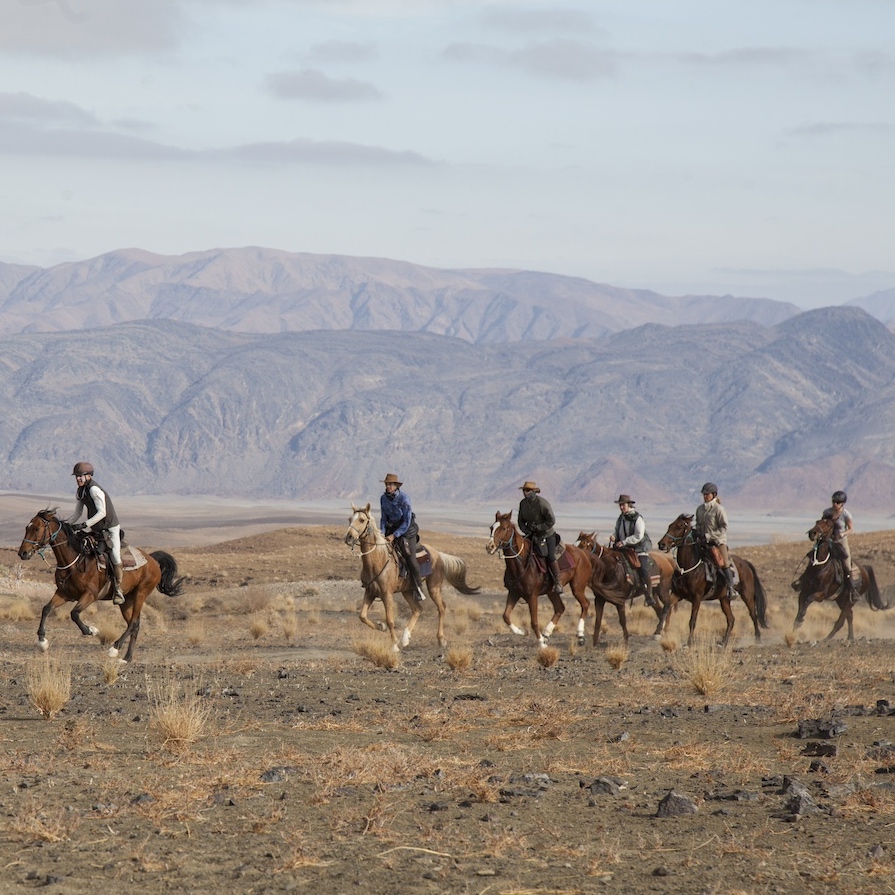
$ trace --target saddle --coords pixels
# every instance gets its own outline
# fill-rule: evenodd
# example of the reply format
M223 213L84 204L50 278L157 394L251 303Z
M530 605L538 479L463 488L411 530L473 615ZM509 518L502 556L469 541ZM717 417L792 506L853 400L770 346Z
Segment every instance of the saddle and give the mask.
M82 557L94 559L100 571L108 571L111 578L111 565L105 540L102 536L91 533L82 537L83 546L81 552ZM123 569L127 571L134 570L146 565L147 559L139 549L135 550L122 537L121 542L121 556Z
M427 548L421 544L419 544L416 552L416 556L420 571L421 578L425 579L432 574L432 560L431 555ZM406 578L408 574L404 557L398 550L393 550L398 566L399 574L402 578Z
M626 582L633 587L640 587L641 582L639 574L635 570L640 569L642 564L639 555L630 550L626 549L619 552L623 561ZM652 586L657 586L661 579L656 562L652 557L647 556L648 568ZM633 552L636 563L630 560L628 554Z
M565 546L560 540L558 535L556 535L556 558L560 572L575 568L575 562L568 553ZM540 545L532 541L533 548L531 552L531 559L535 564L540 573L546 575L548 572L546 560L546 543L543 548L543 553Z

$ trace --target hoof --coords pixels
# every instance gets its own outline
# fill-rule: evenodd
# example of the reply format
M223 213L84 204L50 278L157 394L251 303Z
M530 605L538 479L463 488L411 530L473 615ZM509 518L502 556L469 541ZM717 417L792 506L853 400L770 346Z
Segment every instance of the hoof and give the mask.
M408 646L410 642L411 636L409 632L405 630L403 633L401 640L401 646L404 647Z
M108 649L107 655L111 658L117 658L119 655L119 650L113 646Z
M586 643L586 639L584 635L579 635L577 639L577 644L579 647L583 647Z
M88 636L97 636L99 633L99 629L91 624L88 628Z
M525 636L525 631L515 625L510 625L510 629L512 633L518 636Z
M387 625L383 622L378 622L377 625L379 631L384 632L388 630L388 629Z
M38 648L43 652L47 652L49 644L47 639L43 639L38 641Z
M393 643L392 651L395 653L399 653L400 651L399 645L396 642L394 645Z
M548 646L549 642L549 637L543 634L539 639L539 646L543 648Z

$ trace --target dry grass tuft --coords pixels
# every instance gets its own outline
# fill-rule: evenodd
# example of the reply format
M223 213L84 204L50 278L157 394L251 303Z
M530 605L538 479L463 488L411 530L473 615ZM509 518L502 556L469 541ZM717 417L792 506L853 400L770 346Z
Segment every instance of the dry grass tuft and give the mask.
M35 613L29 600L22 596L10 595L0 595L0 620L9 621L25 621L35 619Z
M94 725L91 719L81 716L66 721L57 739L58 746L66 751L73 752L79 751L94 742Z
M796 631L793 630L786 633L783 637L784 642L789 648L793 648L798 641L798 637Z
M106 685L114 685L118 680L120 675L121 663L119 659L110 657L105 659L101 667L103 680Z
M105 614L94 622L95 627L98 629L97 638L102 645L106 646L117 640L121 632L121 617L116 612L116 616Z
M164 737L164 745L174 751L182 751L206 735L211 715L211 704L196 692L202 690L202 683L193 677L181 684L173 674L167 673L156 682L147 678L147 694L149 698L149 712L150 724L158 729Z
M468 646L450 646L445 653L445 660L450 668L454 671L459 672L468 670L472 666L473 653L472 648Z
M77 816L72 812L56 811L52 814L46 812L35 802L29 801L8 822L5 828L23 840L33 840L51 843L59 843L69 839L77 823Z
M269 626L267 620L262 617L257 617L252 619L249 627L249 631L253 639L257 640L265 636L269 633Z
M542 667L549 668L556 664L560 656L560 652L558 648L549 646L539 647L537 654L537 661Z
M625 663L629 656L629 649L628 645L624 643L610 645L606 650L605 654L606 660L610 667L616 670L620 669Z
M286 641L293 641L296 637L299 631L298 618L297 613L293 611L284 615L281 620L281 627L282 633Z
M29 663L26 678L26 690L31 703L45 719L50 720L67 704L71 696L71 669L69 665L44 656Z
M712 638L702 637L696 639L693 646L678 654L675 664L676 672L690 682L699 694L710 696L722 690L732 677L734 666L733 652L716 644Z
M392 670L397 669L400 665L400 654L395 650L389 638L371 634L367 634L355 638L352 642L352 650L358 655L370 661L377 667Z

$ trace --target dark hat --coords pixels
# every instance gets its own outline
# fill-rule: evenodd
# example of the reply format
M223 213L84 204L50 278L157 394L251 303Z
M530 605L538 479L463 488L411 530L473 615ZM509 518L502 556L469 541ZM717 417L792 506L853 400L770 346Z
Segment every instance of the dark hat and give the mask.
M615 502L618 504L626 503L629 504L634 505L635 503L634 499L629 495L625 494L620 494Z
M400 487L403 483L399 480L396 474L388 473L383 481L384 484L395 484Z
M718 494L718 486L711 482L706 482L702 487L701 492L703 495L709 493Z
M79 476L94 475L94 467L88 462L81 461L75 464L72 474L74 476Z
M520 485L520 490L527 491L533 491L539 494L540 489L535 482L531 481L526 481L521 487Z

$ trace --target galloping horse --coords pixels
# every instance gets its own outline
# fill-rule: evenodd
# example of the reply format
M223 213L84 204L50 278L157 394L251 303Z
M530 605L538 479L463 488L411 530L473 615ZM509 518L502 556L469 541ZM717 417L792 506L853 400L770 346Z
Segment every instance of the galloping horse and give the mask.
M727 626L723 639L723 646L727 645L734 626L734 615L730 605L726 581L720 571L716 570L713 583L709 578L702 547L698 542L692 526L693 515L681 514L669 527L657 544L660 549L667 552L676 547L679 570L672 578L672 599L663 611L664 627L667 631L671 606L681 598L690 600L692 605L689 626L688 645L692 645L700 605L703 600L718 599L727 622ZM754 566L744 558L731 554L739 579L736 588L749 611L753 624L756 642L761 640L760 627L767 628L767 602L765 593Z
M497 512L485 550L493 556L498 550L502 551L506 564L504 582L508 592L503 618L514 634L524 635L524 631L512 623L511 614L520 599L528 603L532 631L542 647L546 643L566 609L561 597L553 593L553 582L546 570L540 568L533 555L531 541L523 536L512 521L512 511L505 514ZM591 575L591 565L586 553L577 547L565 545L565 553L574 565L563 570L560 562L561 580L563 585L568 584L582 611L577 626L578 645L584 644L585 622L590 604L585 592ZM544 630L541 630L538 619L538 596L547 593L554 609L553 617Z
M580 532L576 544L589 555L592 566L590 587L594 595L594 607L596 615L593 634L594 646L598 643L605 603L611 603L616 606L625 641L629 639L626 625L625 602L638 595L641 582L629 580L623 559L619 551L611 550L598 544L596 532ZM658 619L653 637L660 635L664 619L664 610L670 599L672 577L675 570L675 563L663 553L649 552L658 570L658 579L653 588L653 595L657 598L653 607Z
M26 561L35 553L47 547L52 548L56 563L55 577L56 591L42 611L38 632L38 646L46 652L49 644L46 635L46 620L51 611L67 602L76 602L69 616L84 636L96 636L98 628L84 624L79 615L96 600L111 600L114 591L105 570L101 570L95 556L82 550L84 539L76 536L70 524L58 518L55 508L39 511L28 524L17 555ZM118 656L126 638L130 638L124 662L131 662L140 626L140 616L145 599L155 589L168 596L179 596L182 591L182 578L176 578L177 566L173 557L161 550L148 554L140 550L146 563L136 568L125 569L122 584L125 600L120 609L127 626L120 638L109 648L108 655L114 658Z
M421 604L416 595L412 576L402 577L395 550L372 521L371 508L369 502L364 509L352 505L352 513L344 540L352 548L359 545L362 559L361 581L365 590L363 602L359 615L360 621L375 630L388 629L396 652L399 648L395 625L395 613L394 592L402 592L412 612L401 638L401 647L409 644L414 627L421 614ZM477 595L482 589L466 584L466 564L462 559L421 544L431 558L432 571L424 577L427 590L439 613L437 637L442 648L447 645L444 629L445 609L441 589L445 580L461 593L467 595ZM367 617L369 608L377 597L382 600L386 618L385 627L379 627Z
M832 639L847 621L848 628L847 639L853 641L853 607L844 581L837 576L836 561L833 551L833 520L820 518L807 533L809 538L814 541L814 546L807 556L808 564L800 580L798 611L794 623L794 630L803 623L808 607L811 603L834 599L841 611L827 639ZM869 565L852 562L861 576L855 583L857 594L866 598L871 608L875 610L888 610L892 605L883 602L873 568Z

